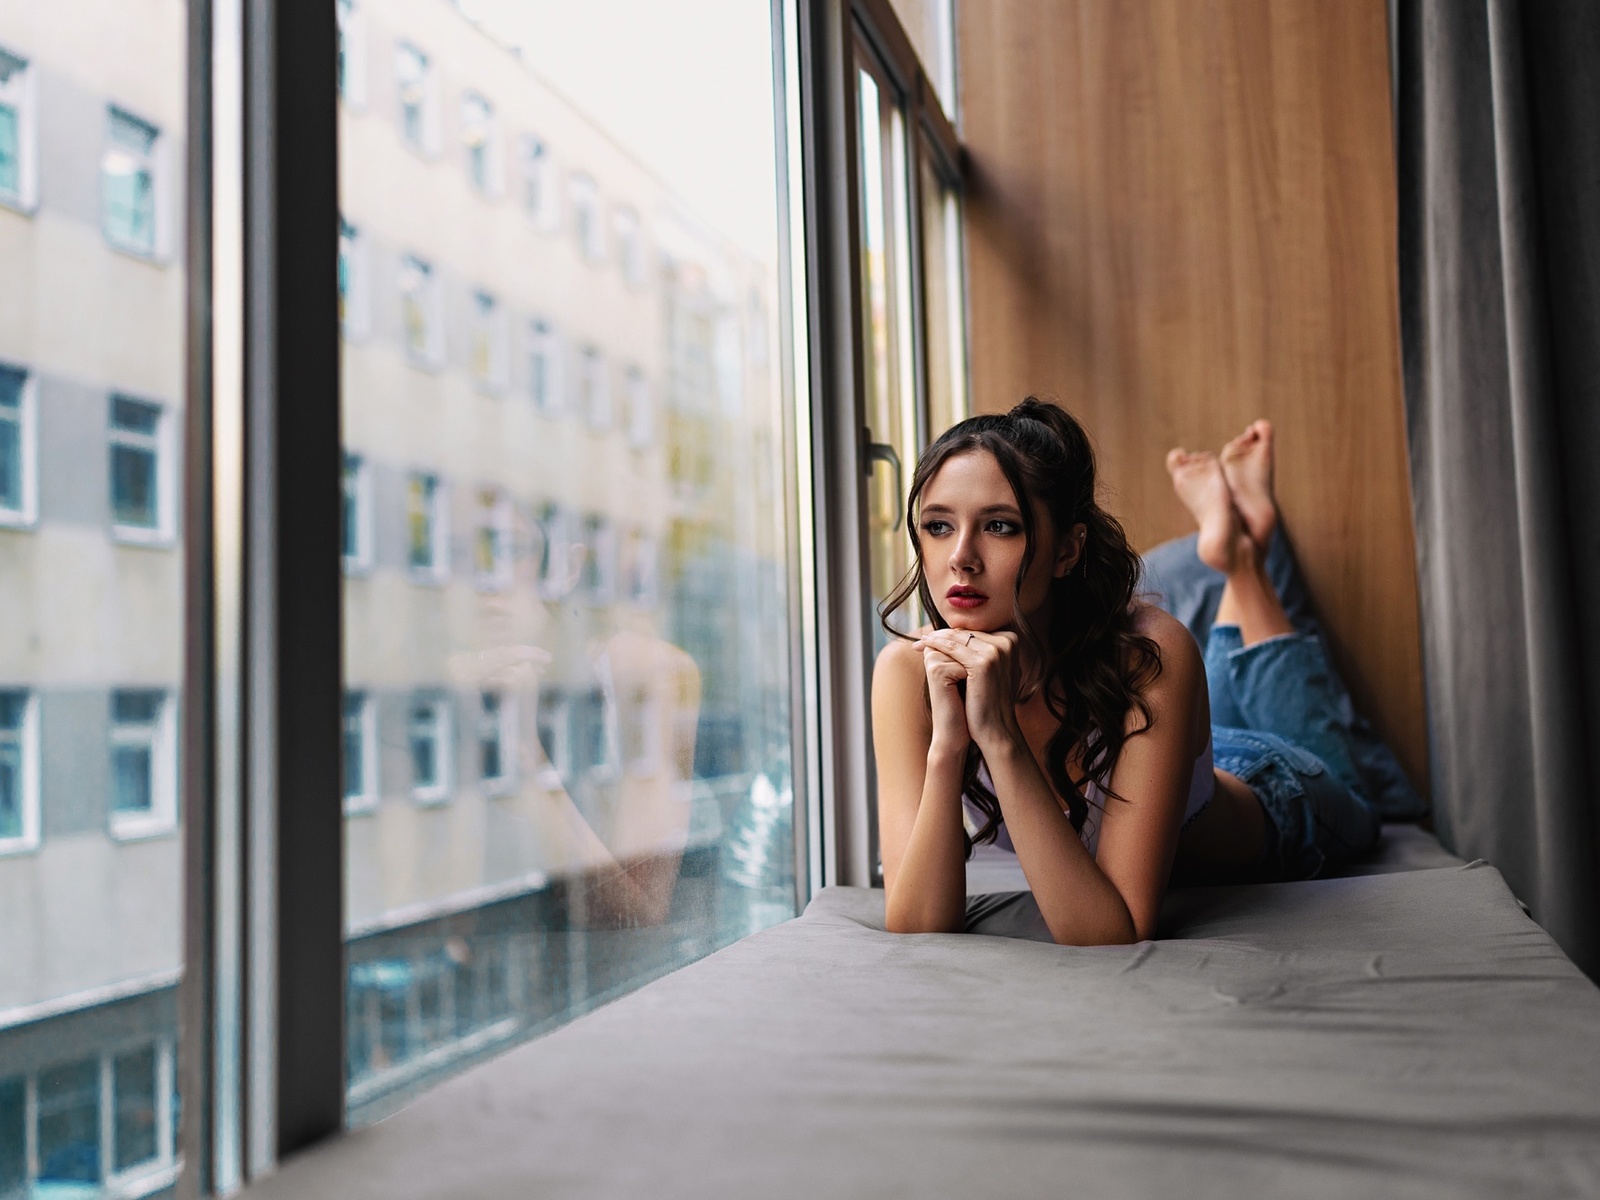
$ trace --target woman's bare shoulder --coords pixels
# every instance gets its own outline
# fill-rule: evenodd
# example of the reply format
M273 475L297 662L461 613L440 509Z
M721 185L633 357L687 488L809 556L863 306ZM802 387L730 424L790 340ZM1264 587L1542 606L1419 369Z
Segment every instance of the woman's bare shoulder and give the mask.
M898 691L914 684L920 687L924 677L922 652L915 648L911 640L893 636L878 653L873 674L875 691L884 683Z
M890 640L878 653L873 672L871 698L874 735L880 742L893 731L919 730L924 750L931 731L931 723L926 697L926 677L922 653L908 640L896 637Z
M1161 658L1163 671L1174 669L1184 673L1203 668L1203 662L1199 647L1189 629L1178 619L1155 604L1136 602L1133 613L1133 631L1155 642Z

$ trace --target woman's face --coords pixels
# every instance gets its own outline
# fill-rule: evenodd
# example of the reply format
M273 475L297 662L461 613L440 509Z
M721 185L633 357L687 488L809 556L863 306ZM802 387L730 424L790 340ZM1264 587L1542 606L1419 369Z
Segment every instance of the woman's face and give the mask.
M1017 497L993 454L979 449L950 457L928 482L921 497L918 534L926 581L939 613L951 628L992 633L1014 625L1016 585L1026 542ZM1041 504L1031 504L1036 551L1020 591L1020 609L1032 619L1044 605L1052 580L1067 574L1078 561L1085 526L1078 524L1062 538Z

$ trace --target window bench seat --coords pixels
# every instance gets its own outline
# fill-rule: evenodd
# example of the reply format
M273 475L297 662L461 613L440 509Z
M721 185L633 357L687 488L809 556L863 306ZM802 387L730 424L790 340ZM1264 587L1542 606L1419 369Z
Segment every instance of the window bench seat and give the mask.
M1096 1196L1495 1197L1600 1193L1600 992L1525 914L1493 867L1451 859L1427 833L1390 826L1385 849L1364 874L1299 883L1174 890L1159 939L1128 947L1070 948L1005 937L885 934L881 891L826 888L800 918L746 939L441 1086L398 1115L302 1154L247 1194L259 1200L563 1197L923 1197Z

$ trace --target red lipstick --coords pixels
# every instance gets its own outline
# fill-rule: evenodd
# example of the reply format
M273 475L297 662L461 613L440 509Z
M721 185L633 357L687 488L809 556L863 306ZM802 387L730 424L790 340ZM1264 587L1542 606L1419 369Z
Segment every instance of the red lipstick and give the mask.
M974 588L962 586L953 586L946 593L947 602L953 607L959 609L973 609L979 607L988 601L988 595Z

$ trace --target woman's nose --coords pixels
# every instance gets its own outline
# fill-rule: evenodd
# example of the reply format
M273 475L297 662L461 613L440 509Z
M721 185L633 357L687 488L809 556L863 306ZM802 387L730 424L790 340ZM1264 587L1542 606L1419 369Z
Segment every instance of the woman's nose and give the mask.
M975 573L981 566L981 561L976 553L972 540L967 534L958 535L950 556L950 565L953 570L961 574Z

